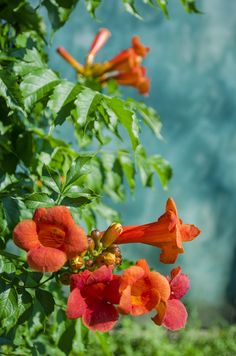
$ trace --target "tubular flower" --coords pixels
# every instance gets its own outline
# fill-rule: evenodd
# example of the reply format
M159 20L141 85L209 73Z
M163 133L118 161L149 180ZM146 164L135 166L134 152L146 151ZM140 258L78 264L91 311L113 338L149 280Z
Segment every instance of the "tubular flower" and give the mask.
M112 79L117 81L118 84L132 86L138 89L141 94L148 94L150 85L150 81L146 74L145 68L141 66L142 59L146 56L150 49L142 44L138 36L133 36L131 43L131 47L122 51L111 59L103 63L93 63L95 57L98 52L104 45L110 36L111 34L107 29L103 28L97 33L86 58L86 62L84 66L77 62L64 48L60 47L56 50L67 62L71 64L78 73L86 77L96 78L102 85L106 85L108 81Z
M143 225L123 227L123 231L115 241L116 244L135 243L143 243L158 247L161 249L160 261L164 263L175 263L179 253L184 253L183 242L187 242L192 240L200 234L200 230L196 226L188 224L183 224L181 219L179 219L177 209L173 198L168 198L166 205L166 212L155 222Z
M167 277L167 279L169 282L171 291L170 296L167 302L162 301L156 308L158 313L152 320L158 325L162 325L168 329L173 331L178 330L185 327L188 315L185 307L180 300L188 291L190 286L190 282L188 276L182 273L181 268L177 267L171 271L171 278Z
M120 300L119 306L119 310L121 313L135 315L140 315L148 313L153 309L157 307L161 303L166 303L170 296L170 287L167 279L158 272L151 272L146 261L143 259L138 261L135 265L128 268L120 278L120 285L119 290L121 295Z
M98 330L104 332L108 331L113 328L117 321L119 316L118 312L114 304L118 304L120 299L119 290L119 281L120 277L112 274L112 267L103 266L92 272L86 270L83 272L71 276L71 292L68 299L66 314L69 319L73 319L82 317L82 320L85 326L92 330Z
M87 238L82 228L76 225L68 209L63 206L56 206L51 208L40 208L36 209L32 220L24 220L17 225L14 229L13 234L14 241L17 246L27 251L27 261L30 267L35 270L45 272L53 272L59 270L64 265L67 260L75 257L87 249Z

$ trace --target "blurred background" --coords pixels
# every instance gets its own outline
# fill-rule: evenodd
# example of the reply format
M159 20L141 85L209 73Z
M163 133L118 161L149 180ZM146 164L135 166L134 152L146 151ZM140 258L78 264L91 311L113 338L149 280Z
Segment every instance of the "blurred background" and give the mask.
M166 19L161 13L140 4L140 12L145 15L143 22L125 12L119 1L105 1L97 13L98 21L93 21L84 9L84 4L80 3L69 21L55 36L49 55L51 66L68 79L75 80L75 72L55 51L58 46L64 46L78 61L82 62L99 27L106 27L112 32L112 36L97 58L98 62L110 58L121 50L130 46L131 37L135 34L139 35L143 43L152 49L144 62L151 80L151 91L149 97L141 97L133 88L121 90L127 95L143 101L157 110L162 120L164 141L158 141L146 126L143 132L143 143L147 148L148 152L162 154L172 165L174 173L167 192L163 190L157 178L154 189L144 189L138 181L134 198L129 196L125 202L112 205L122 214L122 222L127 225L148 223L155 220L164 212L165 202L168 196L172 196L176 201L180 216L185 223L194 223L202 230L202 234L191 243L185 245L185 254L179 257L177 262L191 278L191 289L186 299L197 308L201 318L207 322L216 320L221 314L235 322L236 290L236 155L236 117L236 78L235 73L236 1L207 0L198 2L198 7L205 14L199 15L187 15L177 1L169 1L170 19ZM125 246L127 256L134 259L145 257L154 268L168 274L172 266L162 266L159 262L159 250L147 245ZM62 132L69 140L72 133L69 126Z

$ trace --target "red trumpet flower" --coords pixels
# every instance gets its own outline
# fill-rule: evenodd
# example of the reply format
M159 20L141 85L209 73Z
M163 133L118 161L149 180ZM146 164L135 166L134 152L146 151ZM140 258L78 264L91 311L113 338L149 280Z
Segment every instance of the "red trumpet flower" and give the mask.
M167 302L162 301L159 305L157 305L156 309L158 313L152 320L158 325L162 325L168 329L173 331L178 330L185 327L188 315L185 307L179 299L180 299L186 294L189 289L190 285L189 279L187 275L183 274L180 267L176 267L171 272L171 278L167 277L169 282L171 291L170 296Z
M93 272L86 270L83 272L71 276L71 292L68 299L66 314L68 318L73 319L82 317L83 322L85 326L92 330L98 330L104 332L108 331L113 328L117 321L119 316L118 312L114 304L118 304L120 299L119 288L119 276L112 275L112 267L103 266Z
M190 241L197 237L200 233L200 231L196 226L188 224L183 224L181 219L179 219L177 209L173 199L169 198L166 205L166 212L155 222L143 225L123 227L123 231L115 241L116 244L137 243L142 243L152 245L160 248L162 252L160 256L161 263L175 263L179 253L183 253L184 251L182 243Z
M56 206L49 209L41 208L36 209L32 220L24 220L17 225L14 229L13 234L15 244L28 252L27 259L29 266L35 270L45 272L53 272L59 270L64 265L67 260L75 257L85 250L87 247L87 238L82 228L76 225L68 209L63 206Z

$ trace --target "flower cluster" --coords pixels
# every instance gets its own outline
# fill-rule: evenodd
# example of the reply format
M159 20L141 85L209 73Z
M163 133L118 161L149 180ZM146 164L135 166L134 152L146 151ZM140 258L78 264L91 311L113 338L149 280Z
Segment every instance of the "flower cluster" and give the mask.
M146 74L146 69L141 64L143 59L149 51L149 48L145 47L140 41L138 36L133 36L131 43L131 47L122 51L111 59L103 63L94 63L95 56L105 44L111 34L107 29L103 28L96 35L86 58L86 62L84 66L74 59L63 47L59 47L57 50L62 57L73 66L77 73L85 77L97 79L103 86L110 80L115 80L118 84L123 85L132 86L138 89L139 93L144 95L149 93L150 81Z
M165 213L155 222L149 224L136 226L123 226L115 222L105 231L94 230L87 236L81 227L76 225L68 209L63 206L56 206L48 209L40 208L36 210L32 220L24 220L15 227L13 234L16 245L27 251L27 262L32 269L44 272L53 272L58 271L64 266L61 282L69 282L71 290L68 300L66 314L69 319L82 318L84 325L93 330L98 330L104 332L111 330L117 322L120 314L141 315L154 311L156 315L151 319L158 325L162 325L171 330L177 330L185 326L187 319L187 312L180 299L185 295L189 288L189 278L182 272L180 266L172 269L170 277L166 277L155 271L151 271L146 261L141 259L120 274L115 274L115 268L122 263L122 258L119 244L132 243L143 243L161 248L160 260L165 263L173 263L177 258L178 254L184 252L183 243L194 239L201 231L193 225L185 224L179 219L177 209L172 198L167 201ZM66 281L65 275L69 276Z

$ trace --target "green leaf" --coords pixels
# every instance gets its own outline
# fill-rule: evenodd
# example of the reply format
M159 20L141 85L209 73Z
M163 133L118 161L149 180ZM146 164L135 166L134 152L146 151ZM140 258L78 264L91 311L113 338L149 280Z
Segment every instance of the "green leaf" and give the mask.
M7 273L12 273L16 271L16 269L15 265L11 260L11 259L5 256L1 255L0 256L0 273L6 272Z
M122 168L128 183L131 190L132 191L134 190L135 186L135 171L134 164L131 159L129 155L129 152L124 150L119 150L118 152L118 156L120 164Z
M59 349L63 351L66 355L69 355L72 349L73 341L75 334L75 322L74 320L72 321L67 321L67 324L66 329L61 336L59 340L58 345Z
M54 299L51 293L45 290L41 289L36 289L35 294L37 300L42 310L46 316L49 316L54 310L54 306L55 304Z
M41 207L49 207L55 205L54 201L45 193L32 193L32 194L27 196L24 200L25 205L30 209L35 209Z
M19 88L15 77L11 74L6 71L1 70L0 73L0 97L2 97L6 101L6 105L12 110L21 111L24 115L24 111L21 106L22 99L21 97Z
M82 89L81 85L77 84L76 85L70 82L63 80L61 83L56 86L52 94L48 103L48 106L51 110L55 118L55 124L62 124L70 114L71 112L75 107L75 99L81 91Z
M24 54L23 59L19 60L15 63L14 64L13 68L15 73L21 76L25 76L28 74L40 69L46 69L46 64L43 60L40 54L35 47L32 49L26 49L25 56Z
M157 138L162 139L161 133L162 124L160 118L160 117L155 110L151 107L146 106L144 103L138 102L132 99L127 99L130 104L132 109L137 112L137 113L141 118L147 126L149 126L156 136Z
M143 19L142 18L137 11L135 7L135 0L122 0L125 8L127 12L131 13L133 15L139 19Z
M85 0L86 6L87 11L93 16L91 17L95 17L95 13L96 9L100 6L101 2L101 0Z
M156 155L151 157L150 156L149 161L150 163L157 173L164 189L167 189L167 186L169 181L172 176L172 169L168 161L164 159L164 158L158 155Z
M66 190L65 188L68 188L67 189L72 185L83 175L88 173L88 169L86 169L86 165L94 156L94 154L86 154L86 153L78 156L76 160L74 161L66 175L64 188L63 191L65 192Z
M153 180L152 182L153 174L153 169L151 165L149 164L148 159L148 158L144 149L141 145L139 145L136 150L135 153L135 161L139 169L142 185L149 187L153 186Z
M89 204L95 198L91 196L82 196L82 195L78 197L66 197L61 201L61 205L69 206L74 207L81 207L81 206Z
M53 30L55 31L57 30L64 25L64 23L68 20L70 15L78 1L79 0L43 0L43 4L46 8L48 12L48 16L52 26Z
M77 122L80 126L84 126L86 124L89 119L90 115L91 115L95 112L96 107L101 100L102 99L102 95L96 91L94 91L88 88L84 88L81 93L79 93L75 102L76 108L76 112L78 116L77 118Z
M18 30L26 30L33 29L42 35L43 31L42 21L40 17L33 7L29 3L25 1L13 0L10 1L6 0L1 0L0 14L0 18L5 20L18 28Z
M157 2L159 6L167 18L169 17L167 5L168 5L168 0L157 0Z
M54 72L49 69L38 69L33 72L26 75L20 85L21 90L23 95L25 99L25 106L28 111L37 101L44 99L48 100L49 96L53 89L60 81L58 77Z
M44 165L43 171L44 169L45 168L51 179L52 180L45 180L44 183L45 184L58 193L60 193L62 188L62 180L60 175L58 171L46 165Z
M130 110L126 109L124 103L121 99L115 98L111 98L113 99L107 99L106 102L110 109L114 112L118 119L126 129L129 135L133 149L134 150L135 150L139 143L139 128L135 114Z
M3 197L5 198L2 198L3 207L6 218L8 225L9 229L13 229L19 221L20 219L20 209L19 204L17 199L12 198L8 197Z
M7 318L9 319L17 314L18 314L18 299L17 294L15 288L10 286L11 285L5 285L0 279L0 320L2 320Z

